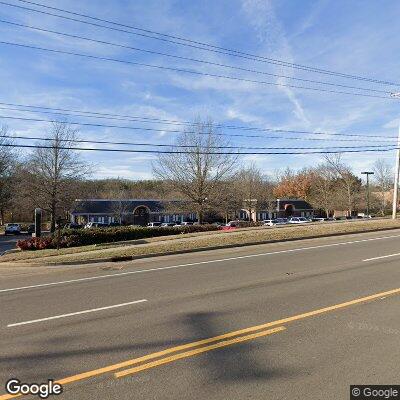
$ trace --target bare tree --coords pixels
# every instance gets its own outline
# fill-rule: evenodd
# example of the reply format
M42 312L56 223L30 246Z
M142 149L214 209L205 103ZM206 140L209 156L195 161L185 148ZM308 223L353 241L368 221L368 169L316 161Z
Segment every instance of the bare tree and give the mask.
M61 212L69 208L75 196L73 189L75 183L85 177L89 171L88 167L84 164L73 150L67 148L75 145L73 141L77 138L78 131L65 123L58 122L53 124L47 136L53 140L46 143L46 148L36 148L29 159L27 171L27 186L29 195L33 198L34 203L49 213L51 225L51 232L55 232L55 226L57 218ZM44 146L40 142L38 146Z
M388 205L388 201L387 196L390 189L393 183L393 171L391 166L383 159L377 159L373 166L374 176L374 181L379 191L379 208L382 215L385 215L385 211Z
M126 215L131 209L130 202L128 201L131 196L129 190L119 189L113 191L109 193L109 197L114 200L112 203L112 211L114 216L120 224L124 224Z
M220 187L219 183L230 179L234 172L238 156L234 154L222 154L218 147L228 144L217 135L214 125L212 121L196 121L184 132L177 139L176 144L182 146L187 146L183 152L180 147L180 152L173 148L174 154L164 154L160 155L158 160L153 166L154 172L157 177L170 183L173 188L192 204L190 205L196 209L198 221L201 223L205 212L213 202L217 195Z
M262 173L255 165L251 165L250 167L241 169L237 175L236 182L236 194L241 200L241 207L245 207L248 211L249 215L248 216L249 220L255 220L257 212L260 208L268 207L267 201L271 200L272 192L271 186L266 178Z
M313 175L311 189L310 201L313 206L317 208L323 209L328 218L334 209L337 203L337 180L332 170L326 164L322 164L313 170Z
M226 223L228 223L228 220L236 215L237 210L243 207L243 203L238 195L236 182L231 179L228 181L224 181L219 184L220 190L218 190L211 207L217 211L221 217L223 217Z
M2 126L0 129L0 225L3 225L5 220L5 213L7 209L11 206L12 194L12 171L15 164L15 155L11 148L12 140L9 136L9 132L7 126Z
M340 154L335 154L326 156L325 157L327 169L328 167L333 175L333 176L337 178L337 183L339 191L338 198L343 198L343 204L345 204L349 215L351 215L355 207L356 200L361 188L361 180L356 177L352 172L349 166L346 165L342 160Z

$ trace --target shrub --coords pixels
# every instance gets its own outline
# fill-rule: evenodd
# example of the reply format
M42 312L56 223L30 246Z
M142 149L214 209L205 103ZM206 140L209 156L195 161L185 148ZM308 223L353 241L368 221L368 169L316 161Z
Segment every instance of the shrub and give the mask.
M165 227L161 228L137 227L120 227L106 228L84 229L74 230L76 229L65 229L61 231L59 247L73 247L130 240L143 239L147 238L190 233L212 231L218 230L217 226L209 225L193 225L191 226ZM53 237L46 237L21 240L17 241L17 247L23 250L36 250L57 248L57 236Z
M17 243L17 247L21 249L22 250L41 250L50 248L54 248L56 247L56 243L52 237L43 237L39 238L31 238L24 240L18 240Z

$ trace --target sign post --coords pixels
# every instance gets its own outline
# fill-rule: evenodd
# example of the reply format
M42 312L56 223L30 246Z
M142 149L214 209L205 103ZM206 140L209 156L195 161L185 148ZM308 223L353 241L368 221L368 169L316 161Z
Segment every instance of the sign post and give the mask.
M34 237L41 237L41 233L42 217L42 211L40 208L36 208L35 211L35 230L33 236Z

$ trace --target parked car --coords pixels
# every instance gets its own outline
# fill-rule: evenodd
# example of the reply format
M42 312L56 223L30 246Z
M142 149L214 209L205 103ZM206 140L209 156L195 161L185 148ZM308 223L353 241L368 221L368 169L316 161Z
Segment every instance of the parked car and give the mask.
M35 224L30 224L27 229L27 233L29 234L33 234L35 231Z
M9 223L5 225L5 235L9 234L13 234L17 235L21 233L21 226L22 225L13 223Z
M360 213L357 215L357 219L369 219L373 218L373 216L369 214Z
M170 223L163 223L162 222L161 227L172 227L176 226L176 223L172 222Z
M307 218L303 217L291 217L288 222L289 223L294 224L298 224L307 223L310 221Z
M226 227L236 228L240 226L239 225L240 221L229 221L226 225Z
M193 222L185 221L183 223L182 221L180 225L183 226L190 226L195 224Z
M323 222L328 220L327 218L323 218L315 217L311 219L313 223L314 222Z
M266 226L271 226L275 225L276 220L274 219L266 219L268 220L263 220L263 225Z
M284 225L288 223L288 220L285 218L277 218L275 219L271 219L265 220L263 221L263 225L271 226L278 225Z
M159 227L163 224L160 222L151 222L147 224L147 227L152 227L150 228Z
M80 224L74 223L67 223L64 227L64 228L69 229L82 229L84 226Z
M236 220L237 221L233 220L235 221L230 221L227 223L220 226L219 229L224 230L233 230L239 228L239 225L240 221Z
M235 230L239 228L235 225L231 225L225 224L227 225L220 226L219 229L224 231Z
M102 228L104 228L108 227L108 224L97 222L88 222L84 227L84 229Z

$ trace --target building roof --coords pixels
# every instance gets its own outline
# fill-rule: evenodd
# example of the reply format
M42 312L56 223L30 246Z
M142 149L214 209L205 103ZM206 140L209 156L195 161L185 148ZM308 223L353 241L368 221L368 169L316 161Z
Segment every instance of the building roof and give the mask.
M76 199L71 212L72 215L87 214L100 214L109 215L119 213L123 214L128 213L132 213L138 206L145 206L149 208L150 212L158 213L173 209L178 210L184 208L185 202L178 200L166 200L144 199L118 199L114 200L108 199ZM306 201L299 199L279 199L279 210L285 210L287 204L293 205L295 210L313 210L313 207ZM276 210L277 206L277 200L272 201L272 208ZM267 204L260 204L260 209L268 209Z
M122 199L118 200L102 199L79 199L75 201L71 214L104 214L109 215L117 212L126 213L132 213L138 206L145 206L149 208L150 212L163 212L168 205L182 203L179 201L168 201L149 199Z
M291 204L293 205L295 209L300 210L313 210L313 208L309 203L304 200L300 199L279 199L279 206L282 211L283 208L284 210L286 205Z

